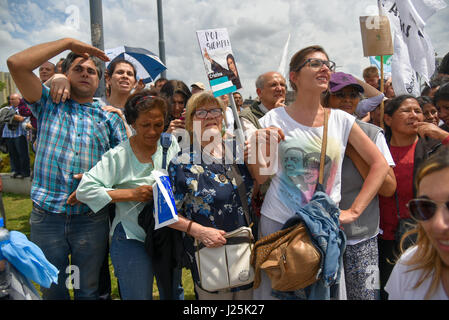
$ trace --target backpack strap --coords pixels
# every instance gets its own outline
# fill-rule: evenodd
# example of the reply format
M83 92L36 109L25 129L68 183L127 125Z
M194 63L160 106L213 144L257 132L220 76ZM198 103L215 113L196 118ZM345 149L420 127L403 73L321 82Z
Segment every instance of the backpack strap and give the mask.
M171 136L173 136L169 133L163 132L160 137L160 143L163 149L163 153L162 166L163 169L166 169L167 165L167 155L169 147L171 146L172 140Z

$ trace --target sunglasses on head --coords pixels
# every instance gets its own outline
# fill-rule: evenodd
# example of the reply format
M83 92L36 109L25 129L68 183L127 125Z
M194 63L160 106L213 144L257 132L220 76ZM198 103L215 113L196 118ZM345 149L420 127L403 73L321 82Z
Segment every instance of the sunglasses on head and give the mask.
M426 221L431 219L435 214L437 210L440 205L436 202L430 199L422 198L417 199L413 199L408 202L407 205L411 215L413 218L419 221ZM444 202L446 203L440 204L449 211L449 201Z
M320 69L323 65L323 64L327 66L330 71L335 71L335 67L336 67L335 63L333 61L323 60L315 58L308 58L303 64L298 67L297 72L307 64L312 68L315 69Z

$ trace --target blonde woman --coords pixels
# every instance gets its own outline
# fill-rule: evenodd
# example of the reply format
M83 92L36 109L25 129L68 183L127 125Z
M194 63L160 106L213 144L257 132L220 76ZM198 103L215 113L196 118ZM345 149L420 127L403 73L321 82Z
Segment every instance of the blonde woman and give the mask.
M423 299L440 300L449 300L449 183L449 150L447 146L423 163L418 171L415 182L417 190L417 198L410 200L407 205L411 215L418 223L415 229L409 232L418 234L417 244L403 253L393 270L385 288L389 295L389 300L419 300Z
M255 165L247 165L237 157L236 163L246 190L245 200L240 198L236 182L231 173L231 165L225 158L225 151L229 145L234 147L234 143L226 144L226 149L222 143L222 126L225 113L225 106L209 90L193 95L188 101L186 111L186 129L190 137L190 151L183 150L183 154L171 161L168 169L172 184L175 201L179 212L190 221L185 239L185 248L192 264L191 269L197 295L200 300L219 299L252 299L252 284L224 291L208 292L202 289L199 281L194 254L194 239L201 241L206 247L219 247L227 243L224 234L243 226L248 226L243 209L242 201L246 201L250 207L253 185L253 178L258 179L257 171ZM232 151L233 159L236 154Z

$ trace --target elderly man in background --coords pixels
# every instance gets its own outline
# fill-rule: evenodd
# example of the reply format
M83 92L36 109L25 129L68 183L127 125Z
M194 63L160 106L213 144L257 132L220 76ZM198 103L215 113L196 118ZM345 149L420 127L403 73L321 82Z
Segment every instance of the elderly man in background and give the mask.
M11 122L5 125L2 134L2 136L6 141L8 148L12 177L22 179L30 176L30 162L27 139L26 140L27 133L22 124L26 119L26 117L22 116L19 109L21 102L23 107L27 108L23 104L23 103L19 94L15 93L10 95L10 104L9 108L14 111L15 114Z
M255 84L256 86L256 90L259 100L254 103L249 107L242 110L240 114L243 129L247 137L254 131L261 128L258 120L266 114L270 110L277 107L284 107L285 105L286 91L287 87L285 78L278 72L271 71L263 74L258 77Z
M39 77L42 83L44 83L48 80L55 74L56 68L54 64L49 61L45 61L40 67L39 65Z
M205 85L201 82L196 82L191 85L191 91L192 95L196 93L201 92L205 90Z

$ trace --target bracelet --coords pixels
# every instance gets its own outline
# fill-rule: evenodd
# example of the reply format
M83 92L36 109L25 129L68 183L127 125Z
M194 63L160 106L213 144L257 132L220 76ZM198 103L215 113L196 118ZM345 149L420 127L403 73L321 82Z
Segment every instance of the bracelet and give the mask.
M193 221L191 220L188 225L186 232L188 234L189 234L191 227L193 223Z
M444 145L448 145L449 143L449 136L448 136L443 140L442 141L443 146Z

